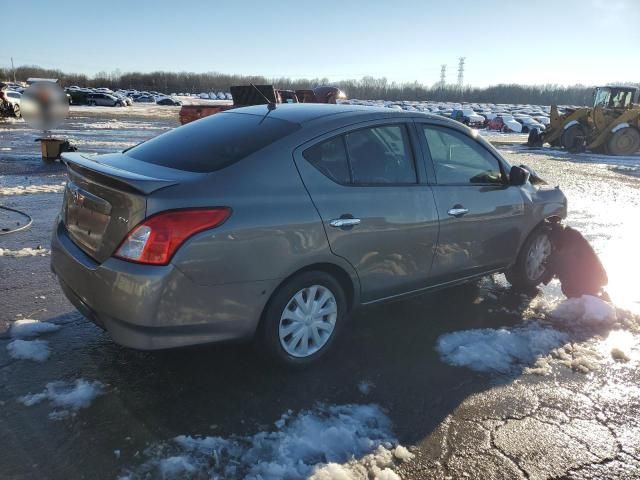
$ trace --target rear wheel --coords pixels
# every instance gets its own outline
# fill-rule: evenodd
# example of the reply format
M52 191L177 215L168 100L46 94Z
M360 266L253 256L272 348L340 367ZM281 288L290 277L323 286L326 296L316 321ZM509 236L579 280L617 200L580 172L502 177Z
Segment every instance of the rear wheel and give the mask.
M610 136L607 145L609 153L613 155L630 155L635 153L640 150L640 132L636 129L632 127L626 127L618 130Z
M268 354L279 363L287 366L300 367L313 363L325 355L331 348L339 331L344 323L347 311L347 305L345 293L339 282L327 273L319 271L310 271L294 276L278 289L271 299L264 313L260 330L260 339Z
M523 245L516 261L512 268L506 273L506 277L513 287L519 290L528 291L532 290L540 284L550 279L551 272L547 263L552 252L552 246L550 238L550 226L544 225L534 230Z
M20 105L16 105L18 104L14 105L13 110L14 116L17 118L21 118L21 110Z
M584 128L580 124L575 124L566 129L562 134L560 140L560 145L564 148L568 150L576 148L576 143L584 142L585 136L586 136Z

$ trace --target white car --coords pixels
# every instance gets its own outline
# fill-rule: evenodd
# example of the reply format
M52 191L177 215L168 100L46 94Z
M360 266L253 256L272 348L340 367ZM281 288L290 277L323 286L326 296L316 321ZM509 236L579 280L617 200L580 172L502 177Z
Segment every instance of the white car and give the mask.
M527 116L522 117L516 117L516 120L522 124L522 133L527 133L534 129L538 129L541 132L545 130L545 126L531 117Z
M533 119L544 125L545 127L549 125L550 123L550 118L546 116L541 115L539 116L534 116Z
M505 132L510 132L521 133L523 128L522 124L517 121L512 115L500 114L499 117L501 118L504 125L502 131Z
M18 92L11 90L5 90L4 95L6 102L10 104L16 117L19 118L21 117L21 98L22 94Z
M197 96L201 99L208 99L210 98L208 93L202 93Z

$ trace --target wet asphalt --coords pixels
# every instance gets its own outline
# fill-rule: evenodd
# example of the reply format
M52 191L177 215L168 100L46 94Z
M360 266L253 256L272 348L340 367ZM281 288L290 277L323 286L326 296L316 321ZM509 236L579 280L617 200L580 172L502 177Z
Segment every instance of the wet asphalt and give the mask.
M221 435L248 435L270 427L284 412L305 410L317 404L377 403L390 416L397 439L416 454L416 458L394 469L403 478L446 478L509 479L520 478L623 479L640 478L640 377L637 358L623 364L604 354L596 370L585 373L552 363L552 375L542 376L519 371L508 375L480 373L443 363L434 348L439 335L458 330L516 325L531 314L531 307L559 297L557 284L526 297L512 291L501 276L403 301L366 308L354 315L331 356L318 366L304 371L283 371L266 364L250 343L199 347L165 352L137 352L113 344L107 334L82 317L65 299L49 269L49 256L0 257L0 473L1 478L117 478L127 467L139 463L141 454L147 446L182 434ZM580 228L602 256L610 275L614 302L634 323L640 310L640 292L636 281L640 260L623 249L638 226L640 207L640 180L635 169L640 158L611 160L604 157L527 150L521 144L501 143L501 150L513 164L527 163L551 181L562 185L570 201L570 223ZM102 152L123 148L177 125L174 109L138 115L86 109L76 113L63 133L82 144L84 150ZM65 173L58 163L44 164L39 157L34 133L18 122L0 123L0 187L61 184ZM51 227L61 203L61 193L0 194L0 203L32 214L34 225L25 232L0 237L0 249L47 248ZM87 408L60 422L48 419L48 403L27 407L16 400L24 394L40 392L48 382L78 378L101 381L106 391ZM10 340L7 329L19 318L32 318L61 324L60 331L41 336L50 343L51 355L44 363L12 359L5 348ZM4 212L0 214L0 227L22 221ZM595 346L604 340L587 336L579 340ZM357 386L366 381L372 386L366 395Z

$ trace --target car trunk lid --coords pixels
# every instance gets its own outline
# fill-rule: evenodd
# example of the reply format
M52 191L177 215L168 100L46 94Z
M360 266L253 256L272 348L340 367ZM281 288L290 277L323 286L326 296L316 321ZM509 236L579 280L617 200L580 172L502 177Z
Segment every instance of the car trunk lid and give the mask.
M69 178L64 194L62 213L62 221L72 240L86 253L98 262L103 262L112 255L128 233L145 218L147 197L155 191L180 183L199 175L149 164L132 158L122 153L103 155L92 155L76 153L67 153L62 156L63 162L67 165Z

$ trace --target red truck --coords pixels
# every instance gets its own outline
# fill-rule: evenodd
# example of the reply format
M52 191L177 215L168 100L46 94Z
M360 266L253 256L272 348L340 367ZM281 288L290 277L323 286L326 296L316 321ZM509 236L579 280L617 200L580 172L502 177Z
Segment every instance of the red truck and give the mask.
M250 85L246 86L231 86L231 93L233 100L233 104L207 104L183 105L179 113L180 123L183 125L192 121L227 110L247 106L265 104L294 103L336 103L337 100L346 98L343 92L336 87L328 86L322 86L312 89L284 90L276 89L271 85Z

